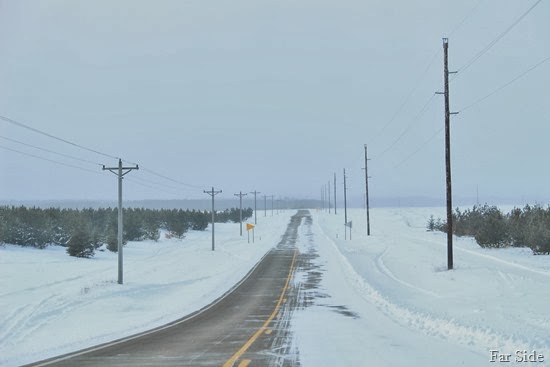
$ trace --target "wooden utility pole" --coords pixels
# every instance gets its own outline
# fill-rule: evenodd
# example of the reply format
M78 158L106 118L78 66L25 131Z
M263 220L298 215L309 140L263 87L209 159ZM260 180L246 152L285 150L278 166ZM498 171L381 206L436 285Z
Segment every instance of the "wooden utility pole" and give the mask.
M334 213L336 216L337 212L337 207L336 194L337 190L336 183L336 173L334 173L334 186L333 184L334 190Z
M138 165L131 167L123 167L121 158L120 160L119 158L118 167L106 167L103 165L102 170L108 170L118 176L118 233L117 238L118 246L117 250L118 254L118 284L123 284L123 219L122 196L122 184L123 176L130 172L132 170L137 170L139 169Z
M240 236L242 236L242 197L248 195L245 193L244 195L241 190L238 194L234 194L234 195L239 197L240 201L240 209L239 213L240 225Z
M215 251L215 236L214 232L215 216L215 212L214 199L215 195L216 195L222 192L222 190L216 191L214 191L214 187L212 187L211 191L209 191L203 190L203 192L208 194L211 195L212 199L211 219L212 223L212 251Z
M369 200L368 179L369 179L368 172L368 163L367 144L364 145L365 157L365 173L366 193L366 205L367 225L367 236L370 236L370 226L369 205Z
M449 96L449 74L454 72L449 72L448 67L448 38L443 38L444 62L444 88L445 110L445 156L446 178L446 192L447 226L447 254L448 270L453 269L453 228L452 205L452 191L451 168L450 129L450 115L455 113L450 113Z
M327 189L328 197L328 211L330 215L331 212L331 196L330 189L331 191L330 184L330 179L328 182L328 191Z
M257 222L257 209L256 200L257 194L262 193L255 190L255 191L249 193L254 194L254 223L256 226Z
M344 192L344 205L345 223L345 239L347 239L347 228L348 224L347 217L347 197L346 190L347 192L346 182L346 178L345 167L343 170L343 174Z

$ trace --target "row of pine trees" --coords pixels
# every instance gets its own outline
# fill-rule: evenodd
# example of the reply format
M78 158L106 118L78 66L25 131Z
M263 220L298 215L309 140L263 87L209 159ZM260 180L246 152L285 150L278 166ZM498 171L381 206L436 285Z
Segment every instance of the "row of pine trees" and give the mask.
M19 206L2 206L0 210L0 244L13 244L27 247L44 248L51 245L65 246L70 256L85 257L92 257L97 249L105 244L110 251L117 251L117 227L118 209L107 208L91 209L77 209L43 208ZM201 231L206 229L211 219L211 213L204 211L173 209L169 210L165 209L159 210L136 208L124 208L123 213L124 232L123 237L123 242L150 240L157 241L160 237L161 230L166 231L170 237L183 238L185 233L191 229ZM215 214L216 222L239 222L239 209L233 208ZM243 220L252 216L252 208L243 209Z
M467 209L462 211L457 208L453 213L453 233L458 236L469 236L474 237L477 243L482 247L498 248L511 246L518 247L529 247L536 254L550 254L550 207L544 208L539 205L526 205L523 209L517 208L506 214L496 207L485 204L475 206L471 209ZM447 233L447 223L439 219L435 220L433 216L429 219L427 226L428 230L437 230Z

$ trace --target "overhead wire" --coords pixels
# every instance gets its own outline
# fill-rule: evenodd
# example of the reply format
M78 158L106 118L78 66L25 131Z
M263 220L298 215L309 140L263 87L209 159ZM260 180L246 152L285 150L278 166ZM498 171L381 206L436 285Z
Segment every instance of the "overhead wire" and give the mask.
M17 126L51 138L65 143L84 150L110 158L117 159L121 158L105 153L101 152L97 150L78 144L65 139L46 132L35 128L28 125L7 117L0 115L0 120L10 123Z
M504 84L500 86L484 96L476 100L460 110L460 112L464 111L478 104L487 99L498 92L504 89L537 68L550 60L550 56L549 56L539 62L520 74Z
M99 174L103 171L96 171L78 166L66 163L51 159L39 156L31 153L25 152L15 149L0 145L0 148L6 150L31 157L64 166L84 171Z
M399 167L419 152L427 145L444 130L444 126L439 129L431 136L420 145L416 150L411 153L404 159L400 162L394 166L394 168L398 168Z
M145 187L151 189L155 191L160 191L171 195L176 196L180 195L180 192L170 191L163 188L155 187L146 183L140 182L140 180L136 178L138 177L136 176L132 176L130 177L125 177L125 179L131 182L140 186Z
M85 159L74 156L68 154L62 153L45 148L26 143L19 140L14 139L0 135L0 139L4 139L4 140L12 142L29 147L46 152L54 154L79 161L96 165L102 166L100 163Z
M459 72L464 72L485 54L524 19L542 0L538 0L524 12L509 26L494 39L468 61L463 67L459 68ZM461 112L481 102L514 82L550 59L550 57L543 60L507 83L481 98L472 103L461 110ZM428 139L424 142L414 151L394 167L398 167L415 155L438 135L440 134L443 128L441 128ZM455 33L476 11L484 0L480 0L474 7L451 32L451 34ZM411 125L409 125L405 131L398 137L390 147L383 151L382 155L391 149L410 129Z
M434 53L423 72L413 85L412 88L403 101L399 106L396 111L388 121L386 122L377 135L377 139L385 130L397 117L402 111L414 94L427 74L429 70L433 64L440 51L439 50Z
M420 111L414 117L411 122L393 142L384 150L375 158L380 158L392 149L410 130L419 119L423 116L430 106L436 95L437 94L432 94L432 95L424 105Z
M203 189L203 187L183 182L179 180L170 177L159 173L148 168L140 166L140 169L151 174L156 176L167 180L187 187L195 189Z
M503 31L495 38L469 60L465 65L458 69L459 73L463 73L465 71L490 50L494 46L516 26L538 5L542 2L542 0L538 0L530 7L519 17L509 26Z
M462 27L465 23L475 12L479 7L485 0L479 0L477 4L466 14L463 18L453 29L449 34L449 36L452 36L456 31Z
M105 157L114 159L131 164L137 165L137 164L113 155L79 144L44 131L33 127L27 124L20 122L8 117L0 115L0 120L7 122L14 125L64 143ZM44 148L7 137L0 136L0 138L19 144L20 144L54 154L88 163L92 163L96 165L102 166L102 164L67 154ZM159 173L140 165L140 169L151 174L169 181L189 188L198 189L202 189L202 187L184 182ZM42 158L28 153L27 155L43 159ZM26 153L14 150L22 154Z
M402 111L414 94L419 87L422 81L425 77L435 61L437 56L442 52L439 48L429 60L428 64L420 76L413 85L413 87L407 95L403 102L399 106L388 122L384 125L376 137L379 137L385 130L397 117ZM485 0L479 0L475 5L461 20L452 30L449 35L452 35L457 32L476 11ZM391 145L391 146L385 149L380 155L381 156L385 154L388 151L409 131L412 126L412 124L407 127L406 131L399 136ZM433 95L428 102L429 104L434 97Z

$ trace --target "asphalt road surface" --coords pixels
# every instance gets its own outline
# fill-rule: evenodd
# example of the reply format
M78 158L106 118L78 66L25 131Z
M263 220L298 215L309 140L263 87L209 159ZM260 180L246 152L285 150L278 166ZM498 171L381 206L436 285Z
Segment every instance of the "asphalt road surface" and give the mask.
M291 334L288 328L292 312L299 298L291 283L294 272L300 261L300 256L295 246L299 227L305 218L311 219L308 211L300 210L292 217L287 229L279 244L267 254L242 283L221 299L196 314L153 331L67 355L36 363L28 366L197 366L299 366L298 354L291 351Z

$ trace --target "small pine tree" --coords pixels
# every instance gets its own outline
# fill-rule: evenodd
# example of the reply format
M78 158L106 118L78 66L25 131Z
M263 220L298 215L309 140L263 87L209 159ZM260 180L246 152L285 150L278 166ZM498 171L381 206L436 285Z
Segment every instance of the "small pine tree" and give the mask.
M92 236L88 230L84 226L80 226L73 234L69 240L68 243L67 253L71 256L86 258L90 258L94 256L95 250L93 241Z
M436 228L436 222L433 215L431 215L427 223L427 230L431 232L433 232Z
M114 252L118 252L118 238L117 229L115 228L111 228L108 233L106 241L108 250Z

